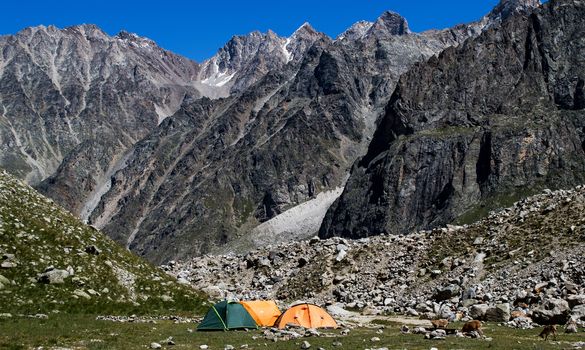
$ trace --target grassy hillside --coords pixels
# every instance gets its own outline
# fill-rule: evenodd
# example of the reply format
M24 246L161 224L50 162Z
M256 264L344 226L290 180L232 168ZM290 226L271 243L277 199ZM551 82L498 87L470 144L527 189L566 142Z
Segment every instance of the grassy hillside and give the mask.
M173 278L131 253L98 231L82 223L73 216L4 171L0 171L0 313L48 313L57 311L74 313L157 314L202 312L203 296L186 286L178 284Z

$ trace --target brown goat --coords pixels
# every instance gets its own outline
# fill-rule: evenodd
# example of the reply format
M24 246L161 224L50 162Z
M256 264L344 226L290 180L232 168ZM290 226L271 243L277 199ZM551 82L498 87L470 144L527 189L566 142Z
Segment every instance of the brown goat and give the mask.
M551 335L553 336L553 340L556 340L557 330L557 326L555 325L546 325L539 335L539 337L543 338L545 341L547 340L549 335Z
M469 333L473 331L475 331L481 336L483 336L483 332L481 328L482 326L481 322L477 320L472 320L465 323L462 328L462 332L465 333Z
M432 320L430 321L434 328L446 328L449 323L449 321L445 319L439 319L435 320Z

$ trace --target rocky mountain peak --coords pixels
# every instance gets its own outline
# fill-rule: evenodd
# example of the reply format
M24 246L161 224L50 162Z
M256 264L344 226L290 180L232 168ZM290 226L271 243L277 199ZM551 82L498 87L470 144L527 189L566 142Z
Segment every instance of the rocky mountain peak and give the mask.
M308 39L312 41L316 40L319 36L325 35L315 30L308 22L304 22L289 38L289 40L297 40Z
M367 21L360 21L355 23L349 28L338 36L335 40L345 40L343 39L351 40L355 40L363 38L367 33L374 23Z
M114 38L125 42L135 47L146 48L153 48L158 47L156 43L152 40L144 37L141 37L134 33L128 32L122 29Z
M541 0L500 0L499 4L485 17L491 22L497 21L502 21L506 19L512 15L519 13L524 13L529 12L535 8L539 7L541 4Z
M391 11L385 11L374 23L371 28L369 32L375 32L387 35L404 35L410 33L406 19L399 14L395 12Z

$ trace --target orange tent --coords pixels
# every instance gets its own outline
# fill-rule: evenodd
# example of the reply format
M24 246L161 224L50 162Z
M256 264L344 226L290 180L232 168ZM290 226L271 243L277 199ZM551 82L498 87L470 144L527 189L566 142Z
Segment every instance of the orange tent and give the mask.
M248 312L254 319L259 327L272 327L277 319L282 314L274 301L241 301L241 303Z
M292 307L286 311L279 317L274 326L283 329L288 323L307 328L337 328L338 326L335 320L323 309L318 306L312 304L308 304L299 304Z

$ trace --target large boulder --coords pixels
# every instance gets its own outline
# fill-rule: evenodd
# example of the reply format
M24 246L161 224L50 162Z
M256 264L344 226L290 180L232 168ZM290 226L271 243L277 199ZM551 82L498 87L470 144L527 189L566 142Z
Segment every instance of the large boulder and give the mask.
M575 320L585 320L585 304L581 305L578 305L573 308L571 312L571 318Z
M460 292L460 287L457 285L453 284L449 284L449 285L441 287L442 288L437 289L433 297L435 300L440 301L451 299L451 298L459 296Z
M511 313L510 306L508 303L501 303L503 304L498 304L493 307L488 308L485 314L485 320L493 322L505 322L509 321Z
M552 298L546 300L540 305L535 309L533 310L532 317L534 321L540 324L563 324L569 319L570 311L569 305L567 301L560 299L556 299Z
M55 269L51 269L47 271L46 271L38 276L37 280L39 283L52 284L61 284L65 282L65 278L69 277L70 273L66 270Z
M575 306L585 304L585 295L583 294L579 294L575 295L569 295L566 299L570 307L570 308L574 308Z
M484 320L489 307L487 304L474 304L476 305L472 305L469 309L469 316L476 320Z

